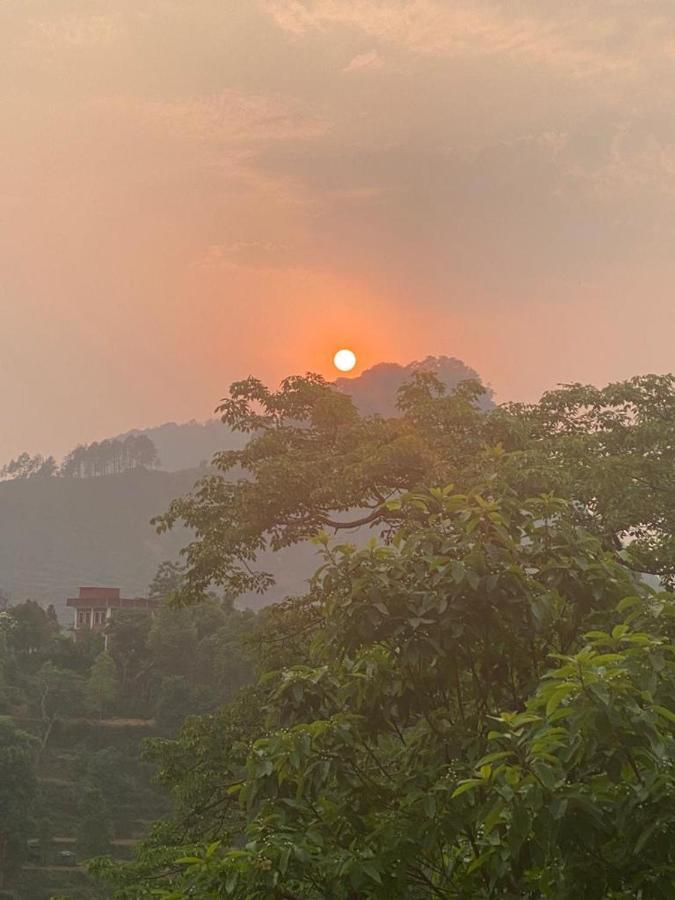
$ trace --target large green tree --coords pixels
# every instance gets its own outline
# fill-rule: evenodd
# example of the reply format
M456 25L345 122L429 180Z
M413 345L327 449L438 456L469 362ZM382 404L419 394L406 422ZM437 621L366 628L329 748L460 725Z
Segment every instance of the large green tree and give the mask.
M477 383L466 383L449 396L434 377L420 372L413 383L400 391L400 404L405 415L390 419L359 417L349 396L338 393L319 376L288 378L275 393L253 378L235 384L220 408L224 422L234 430L253 435L243 450L222 452L214 460L215 473L202 478L191 495L175 500L167 513L156 521L160 529L172 528L179 520L195 532L195 539L186 549L182 596L195 602L215 583L236 594L248 590L265 590L271 576L254 568L256 556L265 549L279 550L328 528L339 530L377 523L392 516L385 501L399 492L430 481L441 483L457 479L465 470L466 461L481 451L483 415L474 402L483 390Z
M626 549L627 561L636 568L668 578L675 574L675 482L672 475L675 449L675 377L646 375L600 389L572 384L545 394L537 405L507 404L485 411L478 404L485 391L477 381L466 381L449 393L433 374L420 371L398 391L399 417L359 416L348 396L337 392L319 376L289 378L274 392L253 377L234 384L219 409L226 425L252 436L242 450L222 452L214 460L215 472L200 480L192 494L176 500L156 522L161 531L182 522L196 535L185 551L181 592L184 600L195 602L216 583L233 594L267 588L272 576L256 567L256 558L266 549L277 550L307 539L325 529L333 532L368 526L384 528L399 518L386 502L403 491L448 484L466 492L490 477L502 480L524 497L551 492L570 501L578 518L609 547Z
M675 698L672 653L673 596L645 586L639 569L669 575L672 496L669 489L673 379L649 376L603 390L568 386L530 407L477 408L480 386L470 382L448 395L433 377L421 373L399 392L400 418L359 418L350 402L318 378L290 379L275 393L252 379L234 386L222 409L226 422L253 435L245 450L223 454L192 495L175 502L160 527L183 521L196 532L187 550L180 599L193 602L215 583L234 591L265 587L269 579L254 567L259 552L314 537L326 557L307 594L261 616L260 683L221 715L191 722L179 739L157 746L163 777L178 798L177 820L161 828L131 869L117 872L122 896L137 897L164 882L167 896L315 898L417 897L666 898L675 878L672 763ZM328 534L370 525L377 528L372 544L332 546Z
M544 395L538 404L529 405L508 405L496 410L489 416L490 428L506 449L513 451L507 458L512 481L540 489L553 490L575 502L587 516L587 522L610 546L630 546L630 561L635 567L672 581L675 575L675 376L646 375L600 388L577 384L567 385Z

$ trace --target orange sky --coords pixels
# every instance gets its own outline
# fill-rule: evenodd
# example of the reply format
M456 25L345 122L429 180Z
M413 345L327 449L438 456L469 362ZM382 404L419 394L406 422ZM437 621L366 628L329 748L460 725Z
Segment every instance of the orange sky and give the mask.
M561 380L604 382L640 372L674 370L675 287L675 13L669 0L641 4L538 0L448 2L444 0L199 0L11 0L1 5L0 264L1 280L0 377L4 412L0 462L21 450L63 453L75 443L158 422L208 416L231 380L253 373L271 381L310 369L330 374L332 352L343 344L357 351L360 366L446 354L462 358L492 384L499 399L531 399Z

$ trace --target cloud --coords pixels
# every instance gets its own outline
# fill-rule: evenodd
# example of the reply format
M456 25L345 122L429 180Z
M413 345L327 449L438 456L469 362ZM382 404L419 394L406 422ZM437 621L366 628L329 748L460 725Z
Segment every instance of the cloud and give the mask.
M141 350L146 333L166 332L156 344L157 366L118 400L125 417L177 416L170 406L179 392L189 417L200 400L240 368L283 375L277 330L285 319L290 359L301 356L293 334L302 329L305 349L325 332L327 345L376 296L381 304L360 330L365 337L401 323L400 359L446 351L489 362L503 396L516 377L539 388L560 378L559 362L565 358L565 376L586 378L574 341L549 360L541 339L555 341L554 327L541 324L568 304L567 334L583 331L587 373L596 347L607 347L605 322L627 321L637 294L643 333L626 324L624 338L629 370L659 341L661 360L672 361L675 200L675 25L671 0L611 0L590 5L587 0L223 0L43 0L0 2L0 47L4 70L0 195L11 202L0 221L0 258L11 315L3 339L35 374L55 367L54 360L81 360L79 331L117 361L98 366L90 381L62 381L65 398L75 384L98 410L99 395L119 396L114 367ZM41 419L17 400L8 410L20 444ZM190 348L192 365L177 377L176 344ZM454 327L460 319L476 339L469 353ZM377 353L391 359L389 338L376 338ZM66 444L82 438L74 413ZM135 407L154 383L157 389L147 407ZM215 341L212 323L220 317L227 326ZM62 327L62 346L48 344ZM45 333L32 334L28 317Z
M372 50L367 52L355 55L351 60L342 70L345 73L350 73L367 69L381 69L384 64L383 60L377 50Z
M73 13L52 18L33 18L28 21L24 41L26 46L35 49L58 49L62 48L85 49L110 45L121 37L124 30L119 16L111 14L93 14Z
M158 128L176 136L203 142L251 143L273 141L303 140L324 136L330 128L328 121L284 97L228 89L216 95L186 99L156 100L130 96L101 97L95 104L119 115L134 119L147 126Z
M635 75L636 61L629 44L640 41L647 31L653 39L654 21L641 6L626 15L626 6L595 10L590 16L587 5L575 2L554 5L546 2L492 3L475 2L450 3L445 0L316 0L268 0L266 8L279 27L298 37L315 32L330 33L339 28L358 29L372 38L401 47L412 53L443 57L469 57L487 54L560 69L572 77ZM656 39L663 53L672 43L672 26Z
M271 269L283 268L287 265L289 246L284 244L271 241L239 240L224 244L212 244L206 250L193 264L198 269L238 268Z

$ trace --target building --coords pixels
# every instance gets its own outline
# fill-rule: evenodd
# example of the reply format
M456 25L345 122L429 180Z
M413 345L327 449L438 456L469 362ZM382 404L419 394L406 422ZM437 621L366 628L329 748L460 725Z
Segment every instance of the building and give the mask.
M76 640L88 632L103 632L115 611L119 609L137 609L151 611L157 607L159 601L145 598L124 598L120 596L120 589L116 588L90 587L80 587L78 597L67 599L66 605L74 609L74 621L73 628Z

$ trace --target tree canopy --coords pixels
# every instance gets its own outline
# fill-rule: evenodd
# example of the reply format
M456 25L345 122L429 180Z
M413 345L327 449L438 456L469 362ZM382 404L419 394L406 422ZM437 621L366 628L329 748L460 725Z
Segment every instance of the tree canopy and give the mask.
M480 409L481 385L471 381L448 393L433 375L420 371L399 392L399 417L359 417L351 402L316 376L288 379L276 393L253 379L235 384L220 410L228 424L252 435L244 450L222 454L191 496L175 501L159 527L182 521L194 529L176 599L190 605L215 583L233 592L267 585L268 577L255 568L257 553L312 538L324 557L306 593L260 614L257 647L259 681L214 717L190 720L178 739L154 744L161 779L173 789L177 809L128 868L99 863L122 897L365 898L641 898L669 898L675 877L673 594L667 588L671 572L673 378L649 375L601 390L568 385L533 404ZM336 544L331 536L371 525L372 540ZM645 582L644 571L664 576L658 588Z

